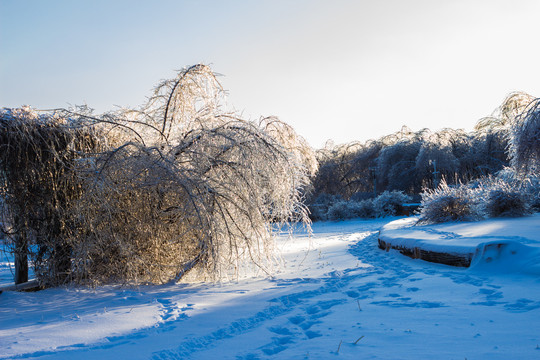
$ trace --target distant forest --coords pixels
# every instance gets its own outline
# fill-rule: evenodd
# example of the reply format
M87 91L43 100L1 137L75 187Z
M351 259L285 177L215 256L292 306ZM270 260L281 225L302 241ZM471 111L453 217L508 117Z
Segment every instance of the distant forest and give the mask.
M316 152L319 168L308 197L308 202L313 211L317 204L346 200L359 201L376 197L386 191L400 191L410 196L411 201L420 202L420 195L424 190L437 188L441 180L450 185L461 184L497 173L510 165L511 159L509 151L513 122L536 98L521 92L517 92L509 95L498 109L489 117L479 119L472 132L447 128L439 131L424 129L415 132L404 125L398 132L365 143L355 142L339 145L328 142L325 147Z

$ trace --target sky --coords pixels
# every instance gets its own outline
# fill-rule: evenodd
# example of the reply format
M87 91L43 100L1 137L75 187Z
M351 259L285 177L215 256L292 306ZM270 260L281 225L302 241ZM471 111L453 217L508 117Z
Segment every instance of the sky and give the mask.
M512 91L522 91L540 97L540 49L538 45L540 1L458 0L356 0L243 0L178 0L139 1L135 0L0 0L0 107L17 107L24 105L45 109L85 104L101 113L117 107L139 107L160 80L175 77L175 71L197 63L209 64L229 94L228 102L247 119L273 115L290 124L315 147L322 147L329 138L338 143L372 139L397 131L405 124L416 131L426 127L435 130L447 127L471 130L477 120L492 113Z

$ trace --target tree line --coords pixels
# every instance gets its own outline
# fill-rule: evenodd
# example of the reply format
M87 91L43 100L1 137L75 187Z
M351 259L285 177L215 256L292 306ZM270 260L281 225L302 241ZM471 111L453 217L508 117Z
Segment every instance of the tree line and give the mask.
M331 206L338 203L340 208L353 213L368 214L372 217L388 215L373 210L373 206L369 201L381 201L389 198L390 193L394 194L394 201L421 201L421 194L438 188L442 184L450 187L495 175L506 169L510 166L518 172L526 168L528 174L536 174L540 134L538 128L538 99L524 93L517 92L509 95L491 116L480 119L472 132L456 129L446 128L439 131L424 129L415 132L404 125L398 132L365 143L355 142L338 145L328 142L325 147L316 151L319 169L313 180L308 202L314 219L333 219ZM386 195L377 200L382 194Z

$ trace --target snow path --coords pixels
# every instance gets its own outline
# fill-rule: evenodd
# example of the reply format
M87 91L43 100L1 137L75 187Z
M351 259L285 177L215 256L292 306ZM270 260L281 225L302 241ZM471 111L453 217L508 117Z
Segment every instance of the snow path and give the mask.
M329 358L362 359L531 359L540 357L540 279L534 276L474 271L409 259L394 251L387 253L377 248L377 229L388 220L314 224L314 237L310 243L305 234L299 234L292 240L281 240L287 267L273 279L251 279L221 284L199 284L142 288L129 290L106 287L94 290L76 289L54 289L32 294L12 293L0 295L0 358L73 359L245 359L325 359Z

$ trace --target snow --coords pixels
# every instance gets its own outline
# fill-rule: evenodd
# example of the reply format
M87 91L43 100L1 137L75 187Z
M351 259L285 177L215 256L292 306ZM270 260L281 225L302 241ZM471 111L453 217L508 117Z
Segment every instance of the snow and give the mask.
M395 251L385 252L377 248L378 230L391 220L361 220L314 223L312 238L302 231L278 239L285 266L272 278L256 277L216 284L200 283L160 286L142 286L134 288L106 286L93 289L72 287L53 289L32 293L3 292L0 296L0 358L51 359L325 359L344 359L531 359L540 357L540 277L532 272L498 271L507 267L535 266L521 247L534 248L539 241L539 214L528 218L495 220L478 223L456 223L431 226L433 232L423 231L433 241L439 241L435 233L448 232L488 244L494 237L505 237L505 251L484 246L485 253L479 259L493 258L491 262L480 262L470 269L458 268L411 259ZM398 219L398 226L413 220ZM385 228L396 230L395 222Z

